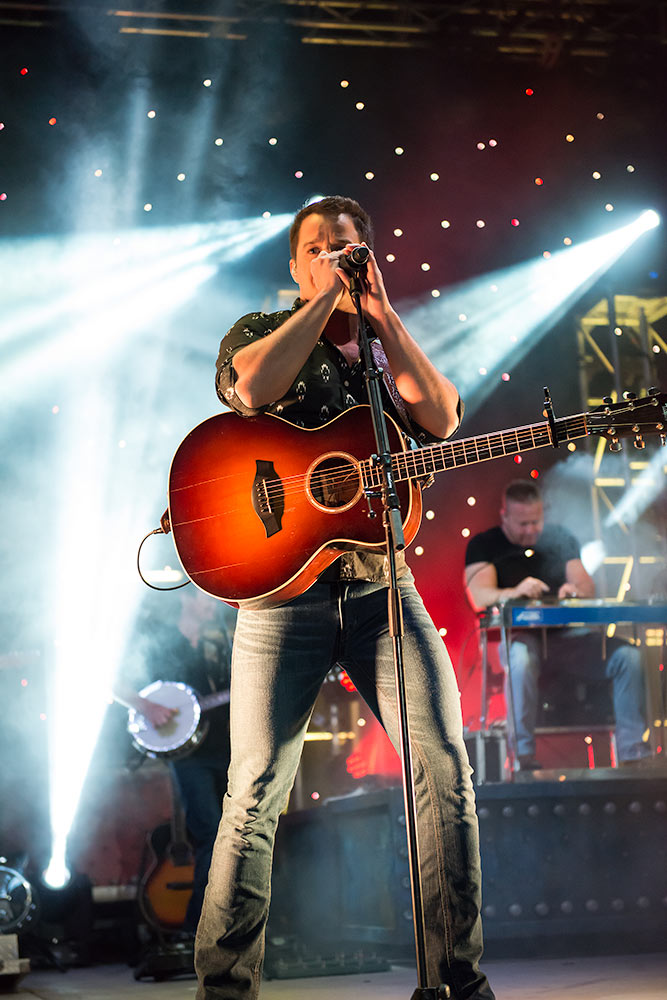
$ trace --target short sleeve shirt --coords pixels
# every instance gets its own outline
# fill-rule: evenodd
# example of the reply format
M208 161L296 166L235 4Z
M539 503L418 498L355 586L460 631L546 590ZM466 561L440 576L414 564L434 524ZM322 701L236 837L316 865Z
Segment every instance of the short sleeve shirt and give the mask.
M324 336L320 337L306 362L286 394L280 399L260 408L248 408L237 396L234 387L236 376L233 365L233 357L247 345L271 334L304 305L304 301L297 297L291 309L270 313L251 313L238 320L222 340L217 362L216 387L220 400L241 415L249 416L264 412L280 416L301 427L310 428L321 426L348 408L367 401L362 361L349 365L342 353ZM408 429L412 438L420 444L436 443L442 440L432 435L413 420ZM384 408L404 427L403 417L398 414L383 382L382 391Z
M217 361L216 388L221 401L242 416L251 416L264 412L278 416L304 428L317 428L349 408L367 401L362 361L349 365L342 353L324 336L320 337L306 362L283 397L259 408L248 408L235 393L236 375L233 364L234 356L249 344L273 333L305 303L297 297L291 309L270 313L251 313L238 320L222 340ZM358 579L380 581L385 580L386 556L360 550L342 555L320 578ZM406 429L404 417L397 411L383 382L381 388L384 408L394 417L399 425L409 431L413 440L421 445L441 441L412 420ZM400 576L408 571L403 554L399 553L397 561Z
M529 575L544 581L549 587L552 595L556 595L560 586L565 582L567 561L580 558L580 547L575 537L566 529L560 526L546 524L536 544L531 548L520 546L509 541L499 525L472 537L467 546L465 561L466 566L478 563L492 563L496 569L499 588L512 588Z

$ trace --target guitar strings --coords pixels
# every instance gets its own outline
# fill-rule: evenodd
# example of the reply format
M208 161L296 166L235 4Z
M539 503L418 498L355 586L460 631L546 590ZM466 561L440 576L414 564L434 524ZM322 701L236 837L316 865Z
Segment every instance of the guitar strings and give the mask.
M392 468L400 480L404 478L417 478L475 462L531 450L551 443L551 436L546 421L506 431L495 432L489 435L436 445L422 449L396 453L392 458ZM360 461L351 468L349 464L316 472L310 477L315 486L329 484L340 485L361 474L364 485L379 486L378 470L371 466L369 458ZM609 414L592 412L557 419L558 426L565 428L565 440L586 436L594 431L594 426L589 429L588 422L594 423L596 416L608 423ZM265 481L265 488L270 498L303 493L307 474L299 474ZM620 420L621 413L616 413L614 422L620 434L625 433L638 423L637 407L632 412L625 414L627 423ZM639 429L644 433L656 430L656 424L652 423ZM537 444L532 438L542 433L546 435L545 440ZM230 476L214 476L207 482L215 482ZM483 451L488 446L489 454L479 455L478 441ZM513 450L507 451L506 443L511 443ZM438 455L443 464L438 468ZM417 461L424 467L418 469Z
M392 468L396 474L397 463L404 462L404 468L398 470L400 478L417 478L475 462L529 450L551 443L551 437L546 421L506 431L500 431L484 436L398 453L392 456ZM366 487L379 485L376 470L367 459L358 462L351 470L349 465L314 473L310 480L318 486L327 481L335 485L360 474ZM609 424L610 414L594 411L557 419L557 425L565 430L565 441L585 436L599 430L595 421ZM661 411L655 412L652 405L651 422L640 424L640 410L648 410L647 406L629 408L623 412L617 411L613 415L618 434L625 434L639 423L639 433L652 433L660 430ZM263 481L271 498L303 493L306 475L300 474ZM237 476L234 474L208 477L203 484L191 483L175 489L189 489L195 486L215 483ZM535 433L545 432L548 438L539 445L532 440ZM477 442L481 442L483 450L488 444L489 454L480 457ZM504 444L511 438L512 450L508 452ZM438 467L436 456L439 452L443 465ZM417 469L418 460L424 468ZM412 463L412 469L408 469L408 463Z
M552 443L547 422L455 442L448 442L422 449L392 454L392 467L397 479L415 478L457 467L462 456L464 464L491 459L547 446ZM342 484L361 472L376 478L367 479L363 486L380 486L379 470L372 466L370 459L364 459L353 466L347 465L314 473L311 481L322 482L328 476L330 482ZM567 432L562 442L588 436L595 431L594 418L598 417L608 424L609 414L581 414L557 420L558 426ZM303 495L306 475L302 473L274 481L264 481L269 501L295 495ZM619 413L615 414L614 425L619 436L638 426L640 434L660 431L661 414L654 414L658 421L639 425L636 411L629 414L625 423L618 419ZM218 511L188 520L183 523L225 516L235 511ZM478 443L482 441L482 448L488 445L488 453L480 457ZM425 468L418 471L416 464L419 459ZM436 464L436 456L444 463L440 469ZM512 449L508 452L505 446L511 439ZM210 482L230 477L212 477ZM503 452L493 453L498 444ZM536 432L540 440L538 444L535 440ZM430 468L425 466L430 458ZM412 472L407 466L412 462Z
M426 475L434 471L441 471L469 463L469 459L483 461L545 446L551 444L551 436L547 423L541 423L518 428L512 431L499 432L480 438L465 439L459 442L445 443L424 449L403 452L392 455L392 469L398 480ZM379 485L379 469L372 467L369 459L365 459L352 466L347 464L315 472L309 479L316 486L340 487L359 477L370 485ZM265 490L268 496L275 499L302 492L307 477L304 473L294 476L276 480L265 480ZM581 437L587 435L585 414L565 419L568 437L576 437L577 429ZM506 451L508 442L517 450ZM438 459L444 463L442 468L437 468ZM497 454L493 452L498 446L503 450ZM453 464L447 465L447 452ZM424 469L416 468L418 460Z
M470 438L455 442L446 442L426 448L396 453L392 457L392 469L396 479L416 478L474 462L481 461L543 447L552 443L548 423L543 422L475 438ZM364 459L352 466L348 463L332 469L314 472L310 482L321 484L327 481L333 485L342 484L360 475L365 489L380 485L380 470L373 466L370 459ZM599 420L608 425L610 415L602 411L557 419L558 429L565 429L564 442L600 431ZM303 494L307 475L302 473L273 481L264 481L268 501ZM640 424L637 408L633 410L623 414L625 421L621 417L620 411L615 413L613 422L619 437ZM651 421L639 426L639 433L652 433L660 429L661 412L653 412ZM194 520L201 520L222 516L231 512L218 510ZM480 455L479 442L483 452L488 448L488 454ZM213 476L209 482L227 478ZM416 468L418 460L423 466L423 470ZM507 451L506 444L511 444L513 450ZM535 440L536 432L540 440L538 444ZM495 448L503 449L496 453Z
M449 450L454 464L448 467L457 467L460 456L464 459L463 465L470 458L477 462L515 453L507 451L503 438L511 435L518 450L526 450L522 446L527 444L530 449L545 446L552 442L545 423L517 429L511 432L500 432L488 436L482 444L482 452L488 445L488 454L480 454L479 439L467 439L460 442L448 443L417 451L410 451L392 455L392 469L397 472L406 472L408 478L426 475L433 471L443 471L448 468L444 453ZM376 478L373 474L380 471L370 466L370 460L363 460L351 468L350 463L314 473L310 481L318 485L342 485L362 473L370 472L371 479ZM301 475L266 482L266 489L277 494L294 492L300 492L307 476ZM438 469L434 460L427 469L427 457L436 456L438 452L442 453L441 457L445 463L442 469ZM583 422L582 436L586 435L584 418L567 418L571 421ZM539 442L535 441L535 430L544 432L544 439ZM284 488L287 483L298 484L296 491ZM502 452L494 455L494 446L499 443L502 447ZM407 467L409 462L415 467L411 472ZM418 459L425 468L417 469ZM568 431L573 435L573 428Z

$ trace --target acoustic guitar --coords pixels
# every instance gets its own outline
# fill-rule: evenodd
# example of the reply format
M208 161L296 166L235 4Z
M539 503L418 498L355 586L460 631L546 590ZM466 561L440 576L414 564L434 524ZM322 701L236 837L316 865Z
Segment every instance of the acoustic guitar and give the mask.
M143 917L157 931L175 931L182 927L193 889L194 861L192 850L187 838L184 814L177 791L172 780L172 814L170 822L157 827L147 836L148 863L138 885L137 898Z
M304 592L324 569L346 550L360 548L381 553L384 549L384 531L381 514L381 471L374 457L375 445L369 406L354 406L316 430L303 429L271 414L245 418L225 412L204 420L187 435L174 455L169 476L169 506L160 522L164 531L172 530L177 554L187 575L200 589L234 606L266 607L278 605ZM421 482L443 471L595 435L605 436L612 450L620 450L622 437L633 437L636 447L644 447L643 434L658 433L665 444L667 417L667 395L652 388L647 396L606 402L590 412L543 422L412 450L396 423L388 416L392 471L400 501L406 545L415 538L421 519Z

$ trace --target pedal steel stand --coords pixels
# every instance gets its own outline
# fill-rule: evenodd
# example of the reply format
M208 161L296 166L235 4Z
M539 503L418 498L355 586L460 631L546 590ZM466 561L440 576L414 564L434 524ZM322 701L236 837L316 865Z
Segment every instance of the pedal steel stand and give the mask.
M391 462L391 453L380 387L383 371L376 365L371 351L361 307L360 298L363 288L360 272L364 271L370 253L366 247L356 247L345 261L350 293L357 313L359 340L377 450L371 461L381 473L383 520L390 574L390 584L388 592L388 620L394 658L405 812L418 985L410 1000L444 1000L451 996L449 986L428 987L427 982L424 914L420 872L416 806L403 658L403 623L400 592L398 588L395 553L405 548L400 506L394 483ZM375 516L371 509L369 499L369 516Z

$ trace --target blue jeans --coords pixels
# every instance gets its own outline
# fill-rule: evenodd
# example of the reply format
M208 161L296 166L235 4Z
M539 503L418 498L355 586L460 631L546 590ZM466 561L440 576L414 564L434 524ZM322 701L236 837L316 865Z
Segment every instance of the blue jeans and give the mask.
M231 761L228 787L197 936L195 961L199 979L198 1000L254 1000L259 992L269 900L274 837L279 815L287 805L314 703L327 672L340 662L397 747L398 733L392 646L387 625L387 590L381 584L359 582L316 583L304 595L279 608L239 612L234 641L231 693ZM478 829L470 767L463 739L459 692L448 653L409 576L400 579L403 598L405 672L413 752L429 985L449 984L455 1000L493 1000L494 996L478 964L482 950Z
M650 749L643 740L646 724L644 708L644 678L640 649L619 640L607 640L607 660L602 658L601 635L568 629L562 630L550 629L547 634L547 653L549 664L556 664L558 669L575 678L585 679L606 678L612 682L618 756L620 761L633 760L650 755ZM535 730L539 695L538 681L544 662L541 630L533 632L524 631L511 642L510 656L516 749L518 756L533 756L535 752ZM502 661L506 660L502 644L500 650Z

